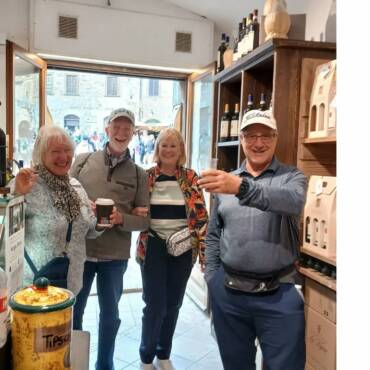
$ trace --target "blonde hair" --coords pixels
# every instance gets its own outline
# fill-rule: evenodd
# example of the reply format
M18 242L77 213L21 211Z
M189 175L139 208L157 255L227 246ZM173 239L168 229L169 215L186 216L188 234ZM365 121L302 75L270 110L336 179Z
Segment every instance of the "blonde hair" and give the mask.
M180 132L177 130L173 128L167 128L162 130L156 140L155 145L153 157L153 161L157 163L158 165L160 164L159 153L159 146L162 141L170 137L174 137L178 142L180 145L180 149L181 153L179 158L177 162L177 165L182 166L186 163L186 159L185 144L182 136Z
M71 148L74 153L75 148L75 144L73 140L65 130L61 127L52 123L51 125L46 125L42 126L36 138L32 154L33 166L43 164L43 157L52 141L57 141L55 142L61 143L67 141Z

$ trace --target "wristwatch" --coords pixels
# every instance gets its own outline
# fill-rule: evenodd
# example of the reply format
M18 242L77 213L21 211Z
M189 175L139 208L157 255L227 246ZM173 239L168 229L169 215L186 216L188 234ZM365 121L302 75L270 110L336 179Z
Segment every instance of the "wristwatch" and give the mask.
M248 192L249 188L249 183L247 178L245 177L243 177L240 186L239 191L236 195L236 196L239 200L245 197Z

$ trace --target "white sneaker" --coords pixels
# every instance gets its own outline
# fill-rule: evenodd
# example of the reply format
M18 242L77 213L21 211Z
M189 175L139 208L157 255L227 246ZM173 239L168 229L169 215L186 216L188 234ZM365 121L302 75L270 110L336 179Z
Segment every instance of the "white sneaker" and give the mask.
M170 359L164 360L163 360L156 358L155 361L156 368L159 370L176 370L172 363Z
M142 362L141 361L140 370L154 370L157 368L155 367L154 367L152 363L150 364L146 364Z

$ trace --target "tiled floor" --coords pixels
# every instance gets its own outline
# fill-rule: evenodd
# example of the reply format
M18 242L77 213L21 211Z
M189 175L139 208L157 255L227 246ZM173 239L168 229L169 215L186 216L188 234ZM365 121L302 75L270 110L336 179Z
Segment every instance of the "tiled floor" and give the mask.
M211 334L210 320L208 315L200 309L186 294L180 312L174 337L171 358L177 370L222 370L223 368L215 339ZM115 370L129 370L138 369L140 365L139 350L141 331L141 321L143 304L141 293L124 293L119 304L121 324L117 338L114 358ZM95 286L93 287L91 296L89 297L84 317L84 330L90 331L90 370L95 370L95 365L97 350L97 337L99 309ZM124 288L129 290L141 288L141 276L138 264L131 257L124 279ZM131 254L134 257L134 247L137 233L134 233ZM260 355L258 351L256 363L260 365Z
M210 321L208 315L204 314L186 295L181 309L175 333L171 358L177 370L187 369L198 370L221 370L222 366L216 342L210 333ZM124 294L119 304L122 323L116 341L116 345L114 361L116 370L127 369L127 370L138 369L140 364L139 354L138 350L140 341L141 331L141 320L143 304L141 297L141 293ZM88 330L91 334L90 349L90 370L95 370L94 365L96 359L97 343L97 325L99 313L97 298L95 295L89 298L84 318L84 330Z

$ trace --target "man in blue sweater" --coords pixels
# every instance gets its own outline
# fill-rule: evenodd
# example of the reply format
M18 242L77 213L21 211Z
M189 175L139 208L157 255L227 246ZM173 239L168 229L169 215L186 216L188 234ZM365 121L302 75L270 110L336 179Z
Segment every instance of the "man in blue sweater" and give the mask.
M199 185L208 192L216 193L206 240L206 259L205 278L208 284L216 335L223 364L225 370L255 370L256 338L260 344L265 365L270 370L303 370L305 363L305 337L304 304L299 284L300 278L295 266L299 253L299 219L305 201L306 187L306 178L297 168L280 163L274 155L278 138L276 122L270 111L251 110L244 115L241 125L240 139L246 158L239 169L231 173L217 170L208 170L203 172Z

